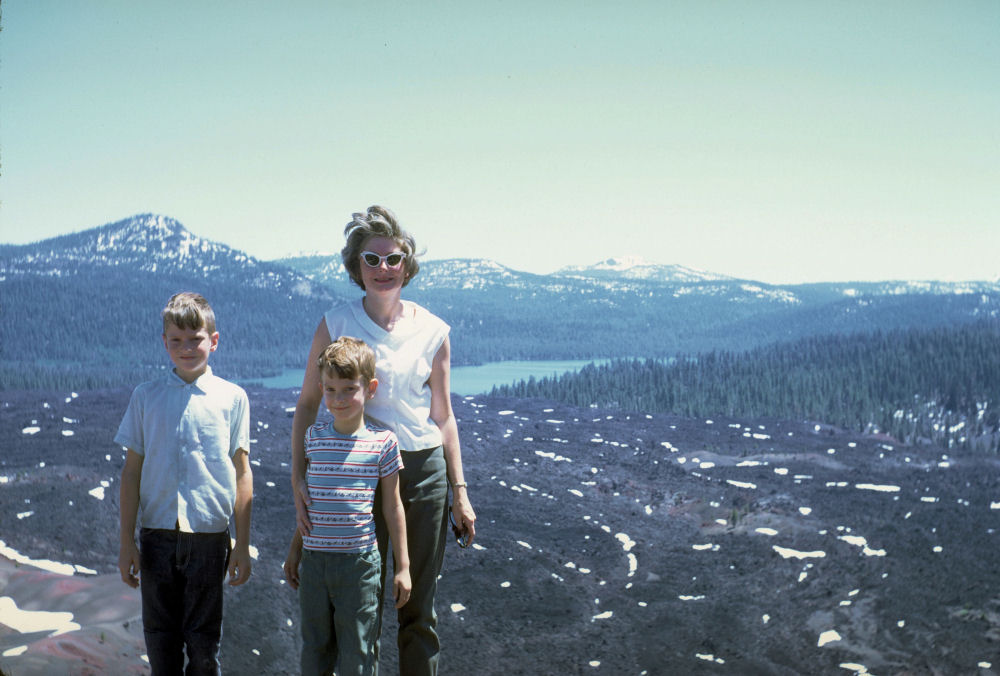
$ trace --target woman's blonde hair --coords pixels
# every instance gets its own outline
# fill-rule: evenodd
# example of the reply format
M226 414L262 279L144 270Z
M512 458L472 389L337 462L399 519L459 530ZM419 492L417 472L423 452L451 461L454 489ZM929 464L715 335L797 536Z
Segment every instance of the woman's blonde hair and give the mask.
M351 222L347 224L344 230L347 241L341 252L342 261L351 279L364 290L365 286L362 280L360 255L366 242L372 237L385 237L394 240L406 255L403 262L405 277L404 275L403 287L418 273L419 266L416 256L416 247L414 237L400 227L392 211L379 205L373 205L367 209L366 213L353 213Z

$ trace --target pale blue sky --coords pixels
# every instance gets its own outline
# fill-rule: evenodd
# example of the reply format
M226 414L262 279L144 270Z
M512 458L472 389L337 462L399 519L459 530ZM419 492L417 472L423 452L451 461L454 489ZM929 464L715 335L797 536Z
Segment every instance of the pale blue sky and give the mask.
M0 241L21 243L88 228L147 211L174 217L195 233L266 259L302 250L339 250L350 213L377 202L394 209L432 258L487 257L519 270L544 272L624 254L770 282L891 279L995 279L1000 273L1000 2L702 1L680 2L256 2L4 0L0 38Z

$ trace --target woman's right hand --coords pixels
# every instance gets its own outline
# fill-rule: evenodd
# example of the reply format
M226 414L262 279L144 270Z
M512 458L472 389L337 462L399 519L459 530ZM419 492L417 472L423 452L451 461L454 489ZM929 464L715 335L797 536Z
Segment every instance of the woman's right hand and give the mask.
M302 536L306 536L310 535L311 529L311 523L308 516L308 512L307 508L311 503L305 478L304 477L295 482L293 489L293 495L295 503L296 513L297 530Z

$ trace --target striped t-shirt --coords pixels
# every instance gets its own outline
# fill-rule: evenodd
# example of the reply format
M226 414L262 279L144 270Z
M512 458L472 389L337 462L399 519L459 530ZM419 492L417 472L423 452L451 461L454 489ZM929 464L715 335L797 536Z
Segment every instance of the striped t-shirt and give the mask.
M357 436L345 436L336 431L332 421L312 425L305 436L305 453L307 461L306 480L311 501L307 511L312 525L311 535L303 537L304 549L332 552L367 552L377 548L373 513L374 496L379 479L396 473L403 467L395 434L391 431L366 423L364 431Z

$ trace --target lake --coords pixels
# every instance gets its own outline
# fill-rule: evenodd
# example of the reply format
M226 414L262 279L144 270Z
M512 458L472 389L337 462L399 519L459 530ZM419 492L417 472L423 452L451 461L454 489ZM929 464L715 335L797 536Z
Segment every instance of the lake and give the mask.
M598 360L575 360L515 361L492 362L476 366L453 366L451 372L451 388L453 393L461 395L471 395L488 393L494 386L513 383L528 379L533 376L537 379L578 370L589 363L606 364L608 359ZM287 369L277 376L249 381L243 383L278 389L301 387L305 369Z

